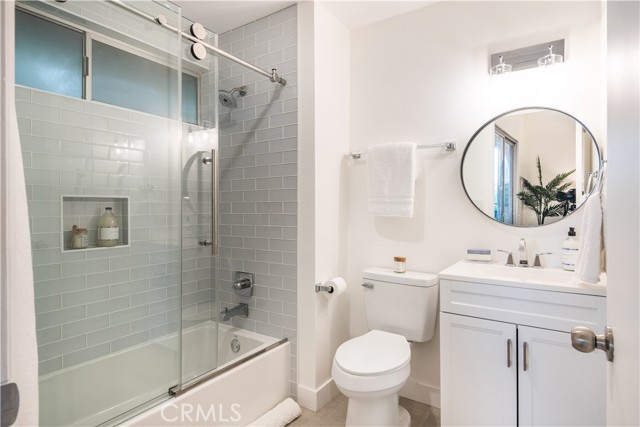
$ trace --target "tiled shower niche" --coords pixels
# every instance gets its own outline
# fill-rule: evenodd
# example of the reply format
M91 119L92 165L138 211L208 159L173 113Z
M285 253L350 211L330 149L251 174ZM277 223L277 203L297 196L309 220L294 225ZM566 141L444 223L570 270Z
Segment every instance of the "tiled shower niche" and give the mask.
M85 196L63 195L61 199L61 252L89 250L102 250L129 246L129 197L115 196ZM97 246L97 225L100 218L104 213L107 207L112 207L112 213L116 216L119 227L119 240L117 245L109 247ZM88 235L88 248L71 248L72 230L74 225L78 227L87 229Z

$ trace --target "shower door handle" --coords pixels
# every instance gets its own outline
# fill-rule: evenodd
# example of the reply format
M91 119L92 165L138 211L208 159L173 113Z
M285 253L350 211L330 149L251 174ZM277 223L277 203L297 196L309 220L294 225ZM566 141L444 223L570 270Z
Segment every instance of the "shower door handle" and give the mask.
M211 230L212 242L211 246L212 250L212 255L218 255L219 244L218 227L217 229L219 215L218 204L218 173L217 150L212 148L211 153L211 157L206 157L202 160L204 164L211 164Z

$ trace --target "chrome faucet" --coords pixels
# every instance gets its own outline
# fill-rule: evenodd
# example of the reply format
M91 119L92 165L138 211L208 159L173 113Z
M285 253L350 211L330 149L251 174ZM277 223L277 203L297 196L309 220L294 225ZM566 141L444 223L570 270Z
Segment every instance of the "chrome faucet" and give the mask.
M507 259L505 263L505 266L508 266L515 267L515 264L513 258L513 254L510 252L506 250L498 249L499 252L502 252L507 254Z
M519 259L518 266L521 267L529 267L528 256L527 247L526 242L524 238L521 238L519 242L518 251L518 255Z
M551 252L548 252L544 253L536 253L535 256L534 263L532 267L535 268L543 268L543 267L540 260L540 256L545 255L550 255L553 253Z
M243 317L248 317L248 305L245 303L241 303L236 306L232 307L233 308L226 307L219 313L218 320L221 322L227 321L236 316Z

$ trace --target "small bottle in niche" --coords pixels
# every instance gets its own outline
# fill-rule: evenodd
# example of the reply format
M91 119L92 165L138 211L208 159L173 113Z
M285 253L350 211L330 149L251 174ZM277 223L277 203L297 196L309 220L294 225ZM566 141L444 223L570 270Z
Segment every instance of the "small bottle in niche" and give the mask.
M119 227L117 218L112 212L112 207L105 207L105 213L100 218L98 222L97 235L97 242L98 246L107 247L117 246L119 239Z
M396 257L398 256L394 257L394 272L397 273L405 273L406 271L406 257Z
M70 245L70 249L82 249L88 247L88 230L85 228L80 228L76 225L73 225L72 230L72 235Z

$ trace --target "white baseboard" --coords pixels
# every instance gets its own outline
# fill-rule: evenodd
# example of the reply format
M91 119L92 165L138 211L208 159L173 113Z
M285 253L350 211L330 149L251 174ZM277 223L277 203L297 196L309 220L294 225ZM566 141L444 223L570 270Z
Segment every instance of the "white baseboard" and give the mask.
M332 378L331 378L316 389L312 389L308 387L299 384L297 397L299 405L305 408L316 412L338 395L339 391Z
M425 404L433 407L440 408L441 405L440 400L440 389L430 385L409 379L406 385L400 390L400 396Z

